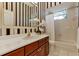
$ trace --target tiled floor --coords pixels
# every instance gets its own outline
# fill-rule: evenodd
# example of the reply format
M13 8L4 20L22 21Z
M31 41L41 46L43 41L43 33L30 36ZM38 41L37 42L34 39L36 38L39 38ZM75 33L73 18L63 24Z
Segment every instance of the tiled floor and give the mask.
M52 44L50 44L50 49L49 56L78 56L78 52L75 45L74 44L70 45L66 44L62 42L57 41L59 42Z

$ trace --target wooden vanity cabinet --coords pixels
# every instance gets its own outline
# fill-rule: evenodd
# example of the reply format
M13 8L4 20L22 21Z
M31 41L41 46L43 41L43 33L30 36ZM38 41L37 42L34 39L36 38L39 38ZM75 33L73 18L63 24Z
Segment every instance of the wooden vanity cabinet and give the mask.
M7 54L4 56L24 56L24 48L20 48Z
M49 37L44 37L46 38L43 38L37 41L23 47L9 53L4 55L5 56L47 56L49 53Z

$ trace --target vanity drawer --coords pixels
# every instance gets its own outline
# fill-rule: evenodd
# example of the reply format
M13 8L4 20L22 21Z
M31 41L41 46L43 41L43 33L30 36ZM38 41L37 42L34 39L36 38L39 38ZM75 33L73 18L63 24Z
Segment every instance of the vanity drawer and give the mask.
M39 41L39 47L43 45L44 43L45 45L45 40L47 39L43 38L40 40Z
M49 41L49 37L46 37L45 39L45 43L47 43Z
M36 50L32 53L27 56L38 56L38 49Z
M38 49L38 41L33 43L32 43L26 46L25 47L25 55L27 56L28 55L37 49Z

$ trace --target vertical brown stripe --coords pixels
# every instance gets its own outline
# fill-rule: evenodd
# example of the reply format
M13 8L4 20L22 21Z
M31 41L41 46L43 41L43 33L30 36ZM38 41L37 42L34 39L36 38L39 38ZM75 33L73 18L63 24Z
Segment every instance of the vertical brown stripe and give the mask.
M11 11L13 11L13 2L11 2Z
M37 12L37 6L36 8L36 14Z
M30 21L31 19L31 6L30 8ZM30 28L31 26L31 21L30 23Z
M42 6L42 2L40 2L40 17L39 15L40 19L40 23L41 22L42 16L41 11L42 9L41 4Z
M15 14L16 12L16 24L15 24L17 27L17 1L15 7L16 11Z
M56 6L56 2L54 2L55 7Z
M26 25L26 9L27 5L25 5L25 27Z
M50 2L50 7L52 7L52 2Z
M6 2L6 10L8 10L8 2Z
M38 20L39 18L39 1L38 3Z
M21 26L21 2L19 2L19 26Z
M30 20L31 18L31 6L30 8Z
M47 3L47 9L48 7L48 1Z
M22 5L22 26L24 26L24 2Z
M61 2L58 3L61 4Z
M29 5L28 7L28 27L29 25Z

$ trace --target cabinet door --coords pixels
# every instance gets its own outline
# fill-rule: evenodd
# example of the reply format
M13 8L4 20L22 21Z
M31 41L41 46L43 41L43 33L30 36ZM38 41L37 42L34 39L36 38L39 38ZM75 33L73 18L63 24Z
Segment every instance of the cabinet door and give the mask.
M40 48L43 44L44 46L45 40L45 38L41 38L43 39L39 40L39 46Z
M27 56L38 48L38 42L39 41L35 42L27 46L25 46L25 55Z
M18 49L5 55L6 56L24 56L24 48L19 48L21 49Z
M45 56L45 45L41 46L38 50L38 56Z
M45 55L46 57L49 53L49 42L45 43Z
M29 55L30 56L45 56L45 45L42 46L38 49L34 51L34 52Z

